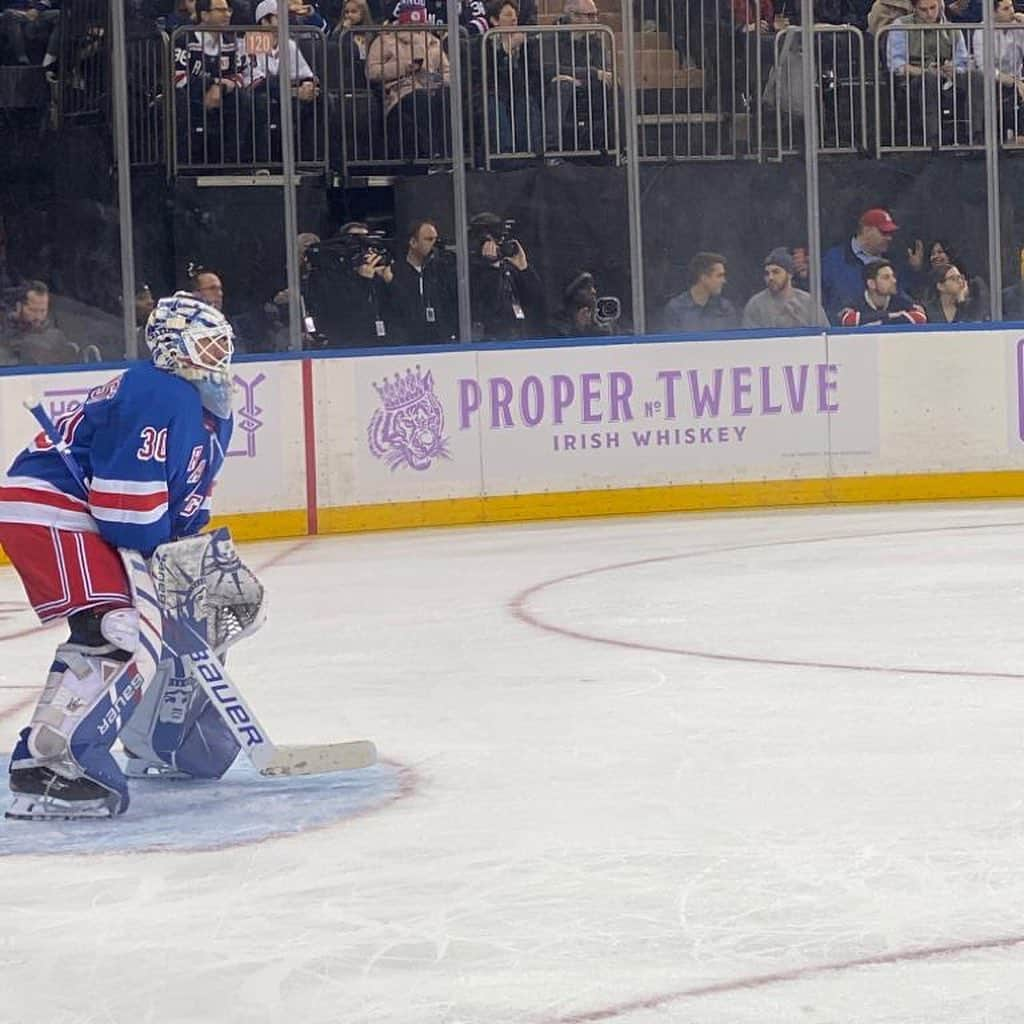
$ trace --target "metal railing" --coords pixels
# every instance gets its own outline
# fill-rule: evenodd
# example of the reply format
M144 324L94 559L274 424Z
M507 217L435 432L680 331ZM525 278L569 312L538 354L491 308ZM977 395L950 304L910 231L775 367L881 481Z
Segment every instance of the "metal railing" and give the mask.
M137 168L164 166L168 168L167 126L170 122L170 109L173 87L169 71L170 42L165 32L159 32L149 36L128 38L126 46L127 57L128 135L131 166Z
M994 74L996 79L996 123L1000 143L1005 148L1012 149L1024 146L1024 25L1016 22L1007 24L997 22L993 27L995 52L990 59L985 53L983 32L980 26L971 31L969 38L973 64L985 75Z
M868 144L867 89L865 79L865 47L863 35L855 26L816 25L814 29L814 94L817 111L817 148L820 153L845 153L866 152ZM802 28L791 26L776 34L773 70L766 87L765 104L775 110L777 159L802 152L802 135L804 120L802 80Z
M801 29L787 24L774 33L737 26L732 10L713 28L698 17L713 0L697 0L686 7L658 5L636 36L636 135L639 160L780 159L800 153L803 127ZM614 32L606 25L493 28L477 41L462 37L468 164L490 169L540 158L602 157L618 162L622 152L622 69ZM326 172L332 136L346 177L363 171L450 166L450 84L447 71L447 30L442 26L398 26L345 30L329 69L326 38L319 29L296 25L296 46L316 85L294 100L296 163L301 172ZM880 29L872 52L855 26L815 25L815 92L819 153L866 152L872 127L875 153L938 149L978 150L984 147L980 25L893 25ZM266 28L232 26L222 29L182 26L169 39L163 33L128 39L130 146L133 167L168 166L171 173L281 168L279 98L265 69L274 61ZM107 6L102 0L79 0L62 15L59 44L62 60L56 123L108 116ZM997 25L997 120L1000 145L1007 149L1024 148L1023 24ZM225 78L237 78L238 89L224 89L219 106L204 103L195 63L225 64ZM908 75L889 65L893 46L898 66L900 46L922 73ZM404 75L396 62L400 48L417 70ZM874 123L867 115L867 89L874 92Z
M62 6L60 19L54 31L60 34L58 48L60 73L56 93L55 126L59 127L68 122L79 123L101 120L109 117L110 95L109 14L108 0L76 0Z
M664 4L651 0L641 0L636 9L639 27L636 39L636 99L639 158L646 161L711 160L761 157L765 124L762 96L771 65L772 37L758 21L748 25L737 19L733 5L720 0L691 0L687 3Z
M171 165L173 174L210 171L265 172L281 168L280 90L278 84L276 35L265 27L244 26L216 29L181 26L172 33ZM296 170L325 174L329 163L326 82L326 38L319 28L295 25L291 29L292 106L295 128L293 141Z
M984 88L981 74L974 66L964 33L960 27L945 22L935 25L890 23L877 33L877 75L875 93L876 153L919 150L984 149ZM981 28L980 25L965 25L965 29Z
M614 33L607 26L524 26L490 29L480 40L483 130L483 162L488 171L495 161L603 157L618 163L621 154L619 86Z
M449 67L447 55L450 37L446 26L390 25L384 28L354 28L344 31L339 37L340 135L343 173L347 179L352 173L412 167L441 168L451 167L451 104ZM472 98L472 74L466 73L464 77L464 97ZM461 40L464 58L468 58L468 41ZM469 60L464 59L463 69L470 71Z

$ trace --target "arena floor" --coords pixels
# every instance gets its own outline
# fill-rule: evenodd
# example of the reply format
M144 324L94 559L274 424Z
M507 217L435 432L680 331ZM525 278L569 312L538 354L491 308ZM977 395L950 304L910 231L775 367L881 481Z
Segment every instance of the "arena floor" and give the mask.
M134 783L133 807L116 822L52 824L0 822L0 1021L57 1024L281 1024L550 1024L688 1022L703 1024L1007 1024L1024 1018L1024 505L978 503L615 519L350 536L248 545L242 555L261 573L273 603L267 628L231 653L230 668L278 743L374 738L383 762L367 772L277 784L240 765L218 784ZM11 569L0 569L0 751L8 751L31 710L60 629L38 629Z

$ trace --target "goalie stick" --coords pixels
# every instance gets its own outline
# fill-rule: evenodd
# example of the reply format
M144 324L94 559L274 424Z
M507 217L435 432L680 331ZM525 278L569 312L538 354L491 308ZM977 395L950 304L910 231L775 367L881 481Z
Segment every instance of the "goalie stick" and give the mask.
M170 650L188 664L191 673L207 694L216 711L235 737L245 755L261 774L269 777L308 775L368 767L377 761L376 747L369 739L329 744L279 746L274 744L244 697L229 676L222 662L209 647L202 636L186 618L168 615L165 642ZM24 405L37 421L75 481L84 499L88 500L89 490L82 469L40 402L25 401ZM135 552L122 552L127 563L133 563L148 571L142 556Z

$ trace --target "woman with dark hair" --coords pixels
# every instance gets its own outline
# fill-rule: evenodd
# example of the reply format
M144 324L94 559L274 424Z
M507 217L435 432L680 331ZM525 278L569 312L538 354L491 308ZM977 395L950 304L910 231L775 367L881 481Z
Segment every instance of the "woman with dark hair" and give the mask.
M925 303L929 324L969 324L989 320L988 305L979 302L963 269L955 263L938 263L931 273L931 293Z
M927 283L922 298L929 313L929 320L933 320L930 305L935 302L937 295L936 275L943 270L952 267L959 268L969 293L957 322L973 322L990 320L990 295L988 287L983 278L970 274L951 243L945 239L934 239L925 246L925 262L924 271Z

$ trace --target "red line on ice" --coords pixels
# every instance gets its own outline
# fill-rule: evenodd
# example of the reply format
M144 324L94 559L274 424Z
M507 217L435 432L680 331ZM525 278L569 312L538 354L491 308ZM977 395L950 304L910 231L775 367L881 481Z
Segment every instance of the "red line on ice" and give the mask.
M942 678L968 676L979 678L1023 680L1024 674L975 670L968 667L943 669L861 663L832 662L717 652L694 647L679 647L603 636L547 621L528 607L530 600L539 593L563 583L578 581L586 577L654 564L772 548L839 541L1024 526L1021 522L968 525L858 534L848 534L711 548L602 565L541 581L519 592L507 603L510 613L525 624L553 634L624 649L649 651L684 656L712 661L872 673L883 673Z
M596 1009L563 1015L538 1018L535 1024L592 1024L625 1016L632 1013L657 1009L686 1000L741 991L747 991L800 980L818 975L844 972L861 968L892 965L945 957L952 957L979 951L1010 948L1024 944L1024 935L1020 935L940 946L899 951L843 961L813 965L763 975L738 978L700 986L641 997Z

